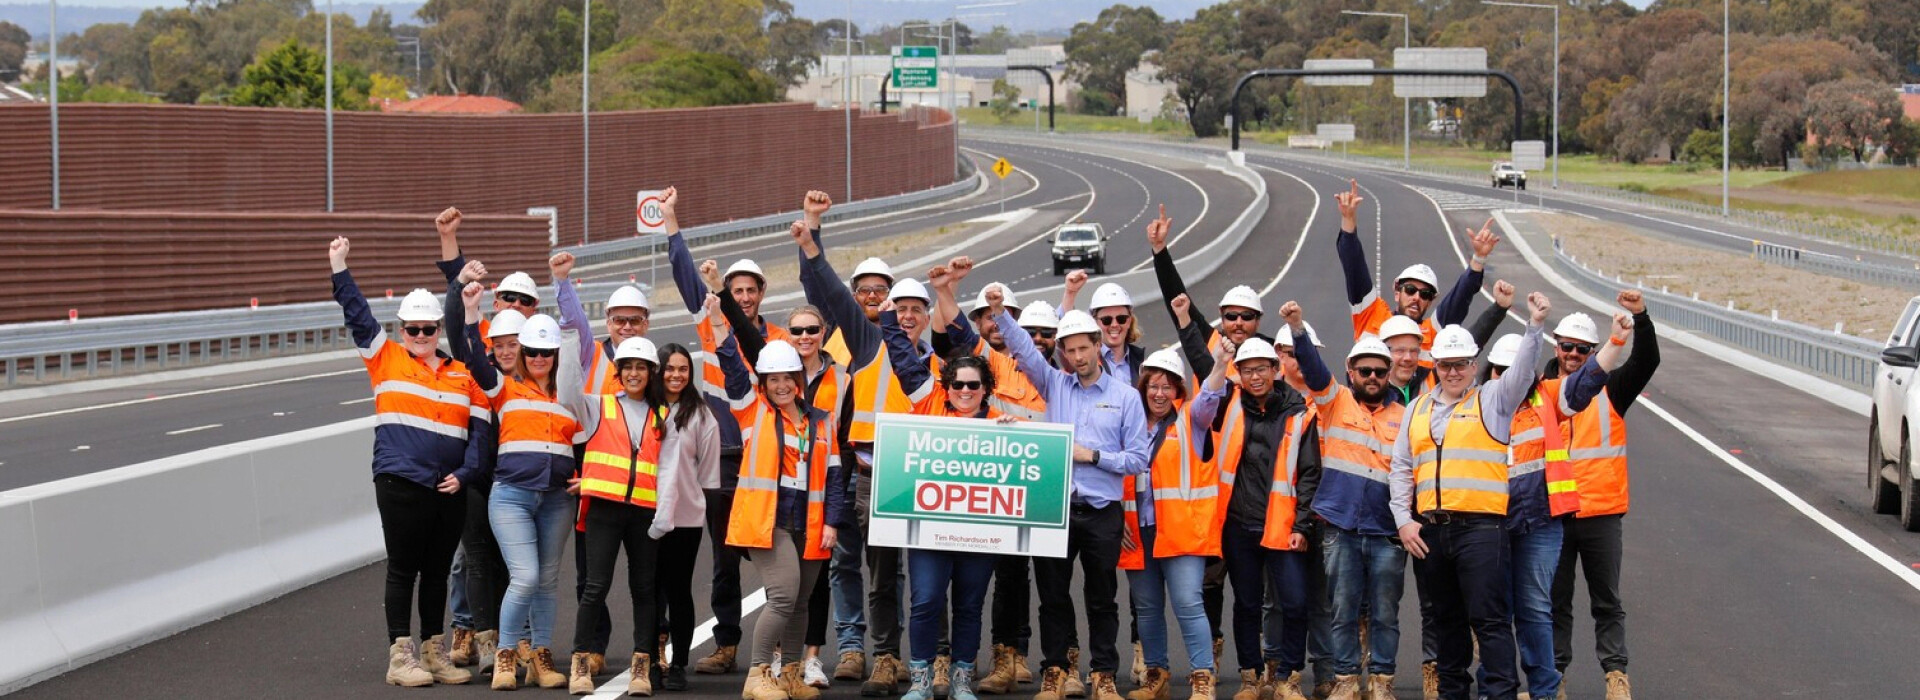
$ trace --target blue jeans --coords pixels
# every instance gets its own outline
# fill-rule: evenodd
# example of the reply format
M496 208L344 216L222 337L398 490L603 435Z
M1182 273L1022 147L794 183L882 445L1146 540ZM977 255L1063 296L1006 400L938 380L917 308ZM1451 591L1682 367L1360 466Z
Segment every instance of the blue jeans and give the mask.
M551 648L557 613L560 572L568 536L572 533L578 506L578 498L561 489L537 491L495 483L489 504L489 518L509 573L509 583L501 605L500 645L505 648L527 638L535 648ZM530 638L523 631L531 628Z
M1555 666L1554 652L1551 590L1560 555L1563 533L1562 519L1554 518L1524 534L1509 534L1512 554L1512 604L1516 643L1529 694L1537 698L1552 698L1557 694L1563 675Z
M1261 546L1262 532L1227 523L1222 534L1223 553L1234 594L1233 631L1240 670L1262 670L1262 660L1275 662L1282 677L1303 668L1312 596L1308 566L1315 563L1310 552L1271 550ZM1263 647L1262 634L1266 622L1262 611L1270 588L1278 602L1278 634L1268 634Z
M464 543L456 549L450 571L449 596L449 604L452 611L452 626L457 629L474 630L474 619L467 600L467 583L464 562Z
M978 656L985 599L998 557L988 554L909 549L907 553L911 598L909 635L912 661L931 663L940 650L944 618L947 613L949 587L952 593L951 648L952 658L957 662L973 663Z
M864 585L862 571L867 521L866 502L856 499L855 513L859 522L857 527L840 529L837 541L833 548L828 575L831 592L835 634L840 652L865 651L866 622ZM869 478L858 473L850 477L848 489L855 492L857 484Z
M1331 638L1332 674L1354 675L1360 672L1359 620L1364 609L1370 617L1369 642L1371 657L1367 672L1371 674L1394 674L1399 634L1399 605L1404 587L1406 552L1391 536L1368 536L1327 525L1323 536L1324 566L1331 590L1332 623Z
M1127 573L1134 612L1146 665L1152 668L1169 669L1169 643L1165 614L1167 598L1171 598L1176 619L1188 658L1189 670L1213 670L1215 662L1212 653L1210 624L1205 611L1202 592L1208 558L1199 556L1179 556L1162 559L1151 557L1155 529L1151 526L1142 528L1140 545L1147 554L1144 569Z

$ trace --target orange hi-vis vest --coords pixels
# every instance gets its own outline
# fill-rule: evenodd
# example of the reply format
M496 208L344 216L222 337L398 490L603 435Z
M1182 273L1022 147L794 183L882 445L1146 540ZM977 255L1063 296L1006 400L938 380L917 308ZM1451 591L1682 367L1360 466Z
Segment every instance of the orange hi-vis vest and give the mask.
M590 396L597 396L622 393L624 389L620 381L616 365L613 361L611 352L606 346L611 343L611 339L593 343L591 347L591 370L585 380L583 393Z
M1547 514L1555 518L1579 510L1579 492L1562 431L1560 415L1555 402L1546 397L1559 395L1559 379L1541 381L1526 408L1515 414L1511 435L1511 465L1509 471L1510 487L1514 488L1510 501L1531 497L1534 493L1532 474L1542 474L1539 478L1544 484Z
M1626 424L1615 408L1607 392L1602 390L1587 408L1574 415L1564 424L1569 427L1568 450L1573 473L1578 486L1580 504L1577 516L1583 518L1627 513L1629 508L1629 489Z
M717 346L717 342L708 319L708 314L703 307L693 315L693 321L704 357L698 379L698 387L702 394L727 401L728 397L725 388L725 373L713 359ZM770 342L774 340L790 340L790 334L786 328L762 321L760 330L765 341ZM748 367L750 375L753 370Z
M1324 390L1310 393L1320 428L1322 477L1313 506L1314 511L1333 526L1349 531L1393 532L1393 519L1388 504L1390 497L1389 479L1392 449L1404 417L1405 406L1387 398L1378 409L1370 409L1358 400L1350 388L1330 382Z
M1126 528L1136 542L1141 543L1138 504L1141 496L1150 494L1154 505L1156 537L1151 555L1156 559L1180 556L1220 556L1219 514L1226 506L1220 495L1220 474L1215 462L1201 458L1189 436L1191 430L1188 415L1181 405L1175 404L1166 434L1152 458L1150 473L1145 482L1137 475L1129 475L1123 478L1123 493L1132 495L1123 501L1123 516ZM1131 551L1122 551L1119 567L1125 570L1143 570L1147 554L1141 546Z
M1396 314L1377 291L1367 300L1355 305L1352 312L1352 323L1356 340L1367 334L1378 335L1384 322ZM1435 323L1430 310L1426 318L1420 319L1418 323L1422 333L1421 348L1422 352L1421 365L1430 367L1433 361L1427 354L1439 329Z
M1038 421L1044 419L1046 402L1038 390L1018 367L1017 362L1005 353L993 349L982 339L977 342L974 353L986 360L993 375L995 386L994 394L988 398L989 405L1003 414L1015 416L1023 420ZM929 381L937 384L940 375L936 370Z
M1506 515L1508 503L1508 445L1495 439L1484 426L1479 388L1475 387L1455 406L1449 417L1441 440L1436 441L1430 429L1435 399L1431 392L1418 397L1408 411L1410 449L1415 471L1415 512L1423 514L1435 511Z
M804 560L827 560L832 552L822 545L828 470L839 465L839 456L834 444L834 423L831 414L822 416L810 408L807 426L791 426L757 390L732 407L742 430L743 454L725 544L732 546L759 549L772 549L781 488L804 492L807 499Z
M658 501L658 470L666 417L665 407L653 407L638 445L632 440L618 395L610 394L602 396L601 421L586 443L580 486L580 495L655 509Z
M500 424L498 444L499 465L503 469L522 455L549 455L573 459L575 445L585 442L588 438L578 420L566 406L547 395L536 384L503 377L497 400Z
M912 414L914 405L924 398L936 382L928 381L910 396L902 389L889 359L887 347L882 343L877 349L873 357L863 366L852 368L852 383L850 399L853 403L847 441L856 444L872 444L874 437L874 424L876 416L883 413ZM938 366L933 368L933 376L938 377Z
M1287 418L1284 423L1284 435L1275 452L1281 458L1274 464L1261 545L1269 549L1287 550L1297 515L1298 455L1303 446L1306 429L1317 419L1310 404L1306 409ZM1240 467L1240 458L1245 442L1245 425L1242 399L1244 392L1235 387L1225 405L1221 428L1215 432L1213 438L1217 446L1215 455L1220 485L1215 523L1216 533L1224 525L1233 491L1232 487Z

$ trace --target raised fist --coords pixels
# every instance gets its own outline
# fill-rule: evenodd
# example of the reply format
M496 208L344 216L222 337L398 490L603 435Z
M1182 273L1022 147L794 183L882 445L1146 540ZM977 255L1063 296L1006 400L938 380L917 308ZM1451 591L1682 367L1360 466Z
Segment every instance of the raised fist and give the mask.
M1191 300L1187 294L1181 294L1173 298L1169 303L1170 307L1176 318L1177 325L1183 328L1191 322L1190 318Z
M928 270L927 277L929 285L935 288L946 288L954 282L952 278L950 269L945 265L936 265ZM883 306L882 310L888 307Z
M716 260L709 259L699 264L698 269L699 274L709 290L720 290L723 282Z
M662 200L660 206L660 211L668 226L670 232L677 233L678 229L676 208L677 204L677 187L670 186L662 192Z
M1516 291L1512 284L1503 279L1495 282L1491 290L1494 301L1500 308L1511 308Z
M727 322L720 308L720 301L716 294L709 292L703 301L703 307L709 323L714 329L719 330L727 328Z
M485 266L480 260L469 260L458 275L457 280L462 283L474 282L484 278L487 273Z
M964 280L974 267L975 263L967 256L962 256L952 259L947 266L952 275L952 283L957 284Z
M1617 344L1624 344L1631 339L1634 329L1634 325L1631 315L1617 312L1613 317L1613 321L1610 334L1612 340Z
M803 200L803 213L806 220L812 227L818 227L824 214L832 207L832 201L829 195L823 191L813 190L807 192Z
M1086 270L1082 269L1076 269L1069 272L1065 279L1065 288L1067 293L1072 294L1077 294L1084 286L1087 282L1088 278L1088 274Z
M1533 292L1528 295L1527 300L1533 325L1543 324L1551 310L1551 303L1548 296L1540 292Z
M790 226L789 233L795 242L803 246L809 242L811 235L810 228L805 220L796 220Z
M1290 326L1297 326L1302 323L1302 310L1297 301L1290 300L1280 307L1279 313L1285 322Z
M985 289L985 296L991 311L997 316L1000 312L1004 303L1004 295L1000 286L993 286Z
M1217 335L1218 341L1214 354L1214 359L1217 367L1223 367L1230 366L1237 351L1236 344L1224 335Z
M1631 313L1637 315L1645 312L1646 308L1641 291L1634 289L1625 289L1620 292L1617 298L1618 303L1626 310Z
M337 272L345 270L347 258L350 251L350 242L346 237L340 236L331 241L328 252L328 257L334 271Z
M471 310L477 310L479 301L485 293L485 286L477 282L470 282L462 288L461 294L461 298L465 306Z
M556 282L568 278L576 262L575 256L567 252L560 252L552 256L549 261L549 267L552 281Z
M462 214L457 208L449 207L438 215L435 220L436 230L441 237L449 237L457 235L458 228L462 220Z

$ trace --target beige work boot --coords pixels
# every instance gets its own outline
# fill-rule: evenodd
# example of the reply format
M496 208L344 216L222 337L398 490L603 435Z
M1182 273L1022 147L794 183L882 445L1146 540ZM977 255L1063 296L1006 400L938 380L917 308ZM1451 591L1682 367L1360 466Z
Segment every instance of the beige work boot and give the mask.
M438 684L456 685L468 683L472 677L471 672L457 667L447 655L444 646L445 642L444 635L436 635L429 638L420 649L421 666L432 676L434 682Z
M473 665L475 661L475 634L473 630L454 628L451 641L448 646L447 653L448 658L455 666L462 667Z
M1230 700L1259 700L1261 683L1259 671L1251 669L1243 669L1240 673L1240 687Z
M1034 682L1035 678L1030 668L1026 654L1017 650L1014 654L1014 662L1015 682L1022 684L1026 684Z
M1369 674L1367 683L1369 700L1393 700L1393 686L1394 676L1390 674Z
M1557 692L1556 700L1569 700L1564 677L1561 685Z
M1330 690L1327 696L1327 700L1360 700L1360 683L1359 676L1355 674L1343 674L1335 677Z
M931 696L937 700L947 700L952 691L952 679L951 658L945 655L938 655L931 664L929 678L929 689Z
M1631 691L1629 677L1624 671L1611 671L1606 674L1606 700L1631 700Z
M1143 684L1145 675L1148 670L1145 661L1141 643L1137 641L1132 643L1133 659L1130 674L1130 680L1133 685L1138 686Z
M519 666L517 650L513 647L501 647L496 649L492 664L491 689L496 690L514 690L518 687L517 678Z
M595 693L596 687L590 665L589 654L584 652L577 652L571 655L568 687L570 695L589 695Z
M1170 674L1166 669L1158 668L1148 668L1142 675L1142 680L1136 689L1127 694L1128 700L1170 700L1171 680Z
M719 647L712 653L696 662L695 669L696 674L718 675L732 673L736 668L738 647L733 645Z
M1071 646L1067 653L1068 661L1065 670L1066 675L1061 687L1061 691L1065 697L1074 698L1085 698L1087 694L1087 687L1079 671L1080 649Z
M417 647L411 637L395 638L389 650L389 668L385 678L388 684L406 687L420 687L429 686L434 683L434 677L421 665Z
M1123 700L1123 696L1118 692L1113 674L1099 671L1095 671L1089 674L1088 684L1092 689L1093 700Z
M653 694L652 675L657 672L650 655L636 652L632 656L630 667L630 679L626 695L632 697L651 697Z
M784 663L779 672L779 686L791 700L817 700L820 696L820 690L805 682L803 662L797 661Z
M1011 648L996 643L993 647L993 666L990 672L976 681L976 689L978 693L992 695L1004 694L1010 691L1016 683L1016 675L1013 667L1015 658Z
M1063 692L1063 687L1066 676L1064 669L1053 667L1048 667L1042 671L1039 690L1032 700L1060 700L1064 697Z
M777 675L771 667L763 664L754 666L749 669L745 687L742 694L743 700L789 700L787 693L781 686Z
M846 681L862 681L866 676L866 667L865 654L860 651L847 651L841 653L839 661L834 672L834 679Z
M1214 689L1215 676L1212 672L1205 670L1198 670L1190 673L1189 678L1191 693L1188 700L1215 700Z
M1439 700L1437 669L1437 662L1430 661L1422 664L1422 700Z
M1278 669L1278 661L1269 660L1263 664L1260 676L1259 693L1259 700L1280 700L1275 691L1282 679L1277 677Z
M537 683L540 687L549 689L565 687L568 683L568 677L558 671L553 660L551 650L546 647L540 647L533 650L532 658L528 668L527 680L531 684Z
M1283 680L1275 684L1273 694L1274 700L1308 700L1302 690L1302 676L1300 671L1293 671Z
M474 660L478 667L477 672L481 674L491 674L498 649L498 630L489 630L476 633L474 637Z
M863 683L860 694L865 697L887 697L896 694L901 679L907 674L895 655L884 653L875 654L869 678Z
M1371 662L1370 639L1370 616L1362 616L1358 622L1358 633L1359 637L1358 646L1361 656L1358 667L1363 670L1369 667Z

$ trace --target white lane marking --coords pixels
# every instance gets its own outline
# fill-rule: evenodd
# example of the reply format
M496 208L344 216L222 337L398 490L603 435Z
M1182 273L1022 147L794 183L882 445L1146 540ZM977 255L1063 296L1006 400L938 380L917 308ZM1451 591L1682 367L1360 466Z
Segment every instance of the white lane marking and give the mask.
M1 424L65 415L195 396L207 395L245 389L261 387L364 372L365 369L353 369L223 387L214 388L103 404L84 406L36 414L0 419Z
M1036 242L1045 239L1051 230L1044 230L1034 236L1019 242L1007 250L983 260L975 261L976 269L1019 252ZM1077 220L1091 209L1097 199L1097 193L1089 180L1073 170L1062 167L1060 169L1081 180L1087 189L1086 195L1087 201L1085 205L1069 217L1068 221Z
M374 401L374 397L366 397L364 398L348 400L339 402L339 405L345 406L346 405L352 405Z
M1320 192L1304 179L1274 167L1263 165L1254 165L1253 167L1287 176L1299 182L1309 190L1313 206L1303 226L1301 234L1285 265L1281 269L1259 292L1264 299L1288 273L1297 259L1312 231L1321 203Z
M91 450L90 445L78 445L69 452L75 452Z
M631 669L620 673L598 688L591 697L603 700L624 696L631 678ZM688 646L690 650L699 647L712 639L713 630L717 625L717 618L709 618L694 630L693 636ZM759 588L742 599L741 620L763 607L766 602L765 588ZM657 650L663 657L668 655L667 650ZM659 696L663 689L654 688L655 695Z
M202 431L216 428L223 427L222 423L209 424L165 432L165 435L172 436Z
M1203 220L1210 210L1210 197L1205 189L1189 178L1175 171L1140 161L1125 160L1131 162L1164 172L1185 182L1199 193L1202 198L1202 206L1199 215L1192 217L1189 224L1175 234L1170 235L1166 245L1170 247L1179 242ZM1147 259L1128 269L1128 271L1136 271L1152 265L1153 260L1151 252Z

